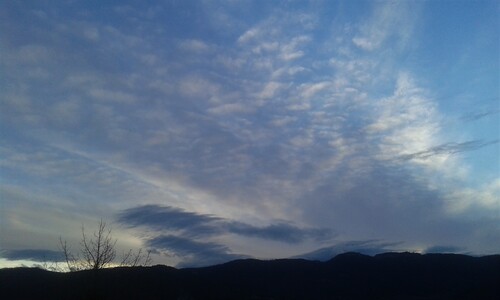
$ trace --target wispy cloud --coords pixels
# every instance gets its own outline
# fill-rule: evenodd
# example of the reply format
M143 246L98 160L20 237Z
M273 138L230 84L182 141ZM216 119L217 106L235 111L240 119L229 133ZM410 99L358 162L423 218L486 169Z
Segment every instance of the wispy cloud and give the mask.
M470 113L463 115L460 119L463 121L467 122L471 122L476 121L489 116L495 115L500 113L500 109L493 109L488 111L480 112Z
M25 260L39 262L60 262L64 261L64 256L62 252L50 250L40 249L24 249L20 250L0 250L0 257L10 260Z
M454 154L469 151L473 151L487 146L496 144L500 142L500 139L496 140L490 141L484 141L478 140L470 141L459 143L448 143L439 145L426 150L406 155L402 155L401 159L407 160L411 159L418 158L424 159L435 155L450 154Z
M390 45L393 46L402 47L410 38L413 27L413 20L415 17L417 8L413 2L386 1L382 5L377 6L369 20L361 26L360 33L353 38L352 41L357 47L369 51L377 50L379 48L390 38L395 38L399 41Z
M194 39L188 39L190 40L185 40L181 41L179 45L181 49L194 52L203 53L210 50L210 46L208 45L204 42L200 40Z

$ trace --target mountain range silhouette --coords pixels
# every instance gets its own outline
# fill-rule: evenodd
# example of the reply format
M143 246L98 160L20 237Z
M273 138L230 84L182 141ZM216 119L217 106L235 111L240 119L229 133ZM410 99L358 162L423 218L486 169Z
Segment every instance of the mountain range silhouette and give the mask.
M146 267L124 267L63 273L57 273L35 268L22 268L0 269L0 296L4 299L255 299L331 299L487 299L496 300L500 299L500 255L477 257L455 254L386 253L372 256L351 252L338 255L325 262L296 259L259 260L255 259L243 259L208 267L178 269L161 265Z

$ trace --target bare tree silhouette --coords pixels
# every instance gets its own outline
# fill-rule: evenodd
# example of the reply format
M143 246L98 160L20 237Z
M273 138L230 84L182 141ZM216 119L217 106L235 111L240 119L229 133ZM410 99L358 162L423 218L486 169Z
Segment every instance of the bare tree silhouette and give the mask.
M88 270L88 269L97 270L111 266L115 262L116 256L116 246L117 240L112 237L112 228L105 222L101 219L98 224L97 230L93 232L92 236L88 236L85 231L83 224L81 230L82 235L80 243L80 250L76 255L72 252L66 241L59 237L60 249L64 256L67 267L69 271ZM150 251L144 253L142 249L135 251L131 249L122 255L122 259L115 265L122 266L132 266L147 265L151 263Z
M143 253L143 249L141 248L135 252L131 249L127 252L123 254L122 259L120 263L120 266L132 266L149 265L151 262L151 250L147 250L146 253Z

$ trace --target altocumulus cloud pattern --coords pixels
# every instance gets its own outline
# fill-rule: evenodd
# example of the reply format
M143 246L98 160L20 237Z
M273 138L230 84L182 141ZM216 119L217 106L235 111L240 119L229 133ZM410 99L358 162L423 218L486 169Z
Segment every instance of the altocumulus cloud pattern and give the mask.
M217 1L184 1L99 3L64 1L3 1L0 5L0 69L0 157L0 221L0 266L31 264L44 258L57 260L58 236L66 237L71 244L77 244L82 223L89 229L101 218L112 224L119 252L141 247L153 250L154 263L188 266L222 262L238 257L276 258L297 256L322 257L347 250L375 253L380 250L441 251L486 254L497 252L500 246L500 130L498 125L499 37L498 1Z

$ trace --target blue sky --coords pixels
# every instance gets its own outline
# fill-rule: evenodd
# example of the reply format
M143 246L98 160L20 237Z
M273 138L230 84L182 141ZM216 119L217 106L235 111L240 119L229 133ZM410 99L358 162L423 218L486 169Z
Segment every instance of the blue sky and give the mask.
M499 1L163 1L153 4L142 1L3 1L0 8L0 115L1 133L0 265L9 266L55 258L59 235L77 246L82 223L89 229L102 218L112 224L120 252L139 247L153 250L155 263L183 266L207 265L242 257L275 258L352 251L447 251L478 254L498 253L500 246L500 36Z

